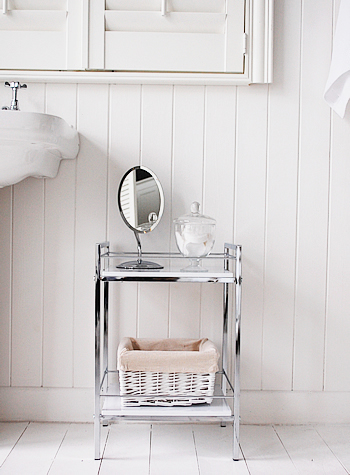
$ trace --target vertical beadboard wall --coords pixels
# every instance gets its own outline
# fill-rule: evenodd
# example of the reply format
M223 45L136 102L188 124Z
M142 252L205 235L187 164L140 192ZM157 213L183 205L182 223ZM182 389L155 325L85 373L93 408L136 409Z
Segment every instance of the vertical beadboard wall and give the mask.
M329 68L334 24L339 1L321 0L275 0L275 21L274 84L247 86L171 86L88 84L30 84L20 95L21 109L59 115L79 130L81 144L78 160L62 160L57 178L42 180L32 178L0 190L0 319L0 373L1 419L92 420L94 346L94 243L108 239L114 249L136 248L133 235L121 220L115 203L119 180L129 167L141 163L154 170L163 184L166 203L162 222L151 235L141 236L144 250L174 250L172 219L188 211L191 201L201 201L205 213L218 219L216 250L221 250L224 240L243 244L242 388L243 422L270 422L349 421L350 374L346 367L350 356L350 204L350 114L342 120L332 114L322 97ZM121 319L111 318L110 358L113 363L118 339L126 335L144 337L208 336L220 344L221 289L214 286L173 284L128 284L113 287L111 298L112 314L119 314ZM8 90L0 88L0 104L8 103Z

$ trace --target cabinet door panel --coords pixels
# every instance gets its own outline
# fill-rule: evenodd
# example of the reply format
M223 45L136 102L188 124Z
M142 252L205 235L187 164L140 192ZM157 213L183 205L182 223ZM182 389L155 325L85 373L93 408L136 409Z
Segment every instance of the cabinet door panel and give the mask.
M66 20L66 11L55 11L25 10L17 11L19 10L14 10L0 16L0 30L23 31L58 31L64 29Z
M104 59L99 58L92 52L90 68L99 68L113 70L150 71L215 72L226 72L243 73L244 61L243 41L245 28L245 0L212 1L208 0L201 2L194 0L167 0L166 5L166 15L161 15L160 2L138 0L134 0L127 3L123 0L110 0L106 2L104 13L99 8L99 16L91 15L93 34L99 38L99 43L104 42Z
M83 23L85 18L84 13L87 7L87 0L78 1L74 0L8 0L4 0L3 11L0 17L0 39L2 46L0 53L1 69L53 70L76 69L82 69L82 52L83 30L87 28Z
M64 10L68 0L8 0L8 8L10 11L19 10Z
M135 32L135 30L142 32L162 32L193 33L216 33L223 34L225 25L225 13L172 13L164 17L158 12L142 12L124 11L116 12L105 12L105 27L107 31L128 31Z
M202 71L222 70L224 66L224 56L223 52L225 39L223 35L200 34L150 33L115 32L106 32L106 55L105 69L127 70ZM127 43L128 47L124 48Z
M171 12L225 12L226 0L169 0L167 3L167 11ZM106 0L105 4L107 10L143 11L160 11L160 0Z
M64 31L0 31L0 44L7 46L0 50L0 64L3 69L27 69L31 70L40 69L45 69L52 70L66 68L66 61L65 57L66 49L66 39Z

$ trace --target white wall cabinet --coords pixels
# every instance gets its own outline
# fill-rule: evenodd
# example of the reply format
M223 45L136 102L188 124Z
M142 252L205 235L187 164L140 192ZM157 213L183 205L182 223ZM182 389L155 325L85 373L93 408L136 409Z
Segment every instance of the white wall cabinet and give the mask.
M125 80L125 74L134 81L148 76L148 82L181 80L187 82L195 81L212 83L229 82L237 83L272 82L272 30L273 0L3 0L3 12L0 18L0 39L3 46L0 53L1 68L6 70L53 71L67 72L78 71L75 76L82 76L80 71L110 74ZM35 73L35 80L41 79Z

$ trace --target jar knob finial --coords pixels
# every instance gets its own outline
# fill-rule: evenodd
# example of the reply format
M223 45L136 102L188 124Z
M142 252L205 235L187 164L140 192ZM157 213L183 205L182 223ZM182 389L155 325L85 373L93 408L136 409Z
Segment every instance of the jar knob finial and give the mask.
M190 207L191 213L195 214L199 214L200 206L200 204L198 202L194 201L191 205L191 209Z

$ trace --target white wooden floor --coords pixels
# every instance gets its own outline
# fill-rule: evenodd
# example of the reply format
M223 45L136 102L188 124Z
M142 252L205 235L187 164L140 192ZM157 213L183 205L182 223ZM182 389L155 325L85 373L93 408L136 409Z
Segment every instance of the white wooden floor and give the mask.
M11 423L0 423L0 473L13 475L42 474L59 475L80 474L179 475L267 474L272 475L305 474L329 474L341 475L350 473L350 425L282 426L241 426L241 438L242 460L234 463L231 458L232 440L232 426L204 425L122 424L115 424L102 429L103 441L103 458L100 462L93 459L93 424L57 423Z

